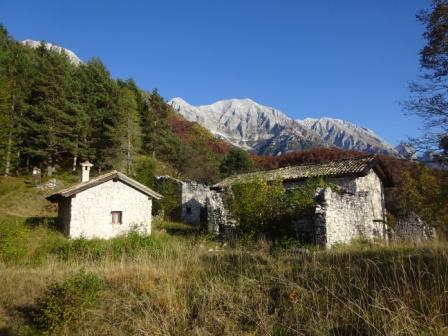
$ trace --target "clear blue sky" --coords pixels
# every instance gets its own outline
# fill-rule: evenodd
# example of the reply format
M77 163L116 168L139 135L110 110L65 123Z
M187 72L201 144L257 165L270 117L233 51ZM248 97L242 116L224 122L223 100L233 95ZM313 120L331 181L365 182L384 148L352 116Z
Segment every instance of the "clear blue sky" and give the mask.
M394 145L409 135L418 135L419 120L404 116L399 103L408 97L407 84L419 74L418 53L423 44L421 36L423 28L415 19L416 13L430 4L425 0L324 0L320 1L304 0L252 0L126 1L0 0L0 21L17 41L28 38L52 42L72 50L84 61L95 56L102 59L114 77L125 79L131 77L144 89L150 90L156 86L166 99L179 96L193 104L208 104L220 99L248 97L260 103L278 108L293 118L329 116L348 120L370 128Z

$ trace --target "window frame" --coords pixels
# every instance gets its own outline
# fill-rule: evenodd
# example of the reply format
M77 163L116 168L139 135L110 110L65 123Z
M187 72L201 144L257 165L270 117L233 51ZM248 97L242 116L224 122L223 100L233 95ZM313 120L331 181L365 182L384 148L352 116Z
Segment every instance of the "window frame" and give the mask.
M121 211L111 211L111 224L114 225L122 225L123 223L123 212ZM118 220L116 223L114 220L114 215L117 214L118 216Z

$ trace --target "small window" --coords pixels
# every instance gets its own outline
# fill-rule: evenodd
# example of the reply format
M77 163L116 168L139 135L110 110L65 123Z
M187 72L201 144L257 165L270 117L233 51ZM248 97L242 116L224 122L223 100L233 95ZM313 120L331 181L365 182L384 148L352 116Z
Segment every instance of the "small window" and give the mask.
M122 211L113 211L111 212L112 216L112 224L122 224Z
M191 207L187 207L186 210L186 212L189 216L192 212L192 211Z

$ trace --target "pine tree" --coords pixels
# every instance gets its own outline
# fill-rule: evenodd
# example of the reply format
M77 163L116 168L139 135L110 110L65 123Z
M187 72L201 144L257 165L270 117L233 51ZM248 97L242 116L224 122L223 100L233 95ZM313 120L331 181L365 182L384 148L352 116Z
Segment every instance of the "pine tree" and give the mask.
M54 165L59 156L65 153L69 153L73 146L73 135L72 128L74 116L68 113L67 101L68 83L70 65L67 60L56 53L46 49L42 44L36 51L38 56L37 61L34 65L36 68L36 75L32 84L31 92L28 103L30 107L25 117L25 125L27 129L26 149L27 155L38 162L45 161L47 165L48 175L51 175L54 169Z

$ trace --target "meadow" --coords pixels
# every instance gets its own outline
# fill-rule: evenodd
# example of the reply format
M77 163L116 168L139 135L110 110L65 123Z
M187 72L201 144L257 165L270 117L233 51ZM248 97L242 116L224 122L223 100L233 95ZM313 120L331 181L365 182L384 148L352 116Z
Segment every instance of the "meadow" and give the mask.
M448 331L448 246L442 242L416 246L402 244L385 246L360 242L325 251L314 249L304 252L284 244L276 245L266 241L222 245L191 227L155 218L152 236L144 237L135 234L106 241L68 240L55 228L54 209L46 208L35 195L17 205L13 200L31 192L31 187L14 187L15 179L0 182L0 199L8 199L8 207L0 210L0 335L301 335L446 335Z

